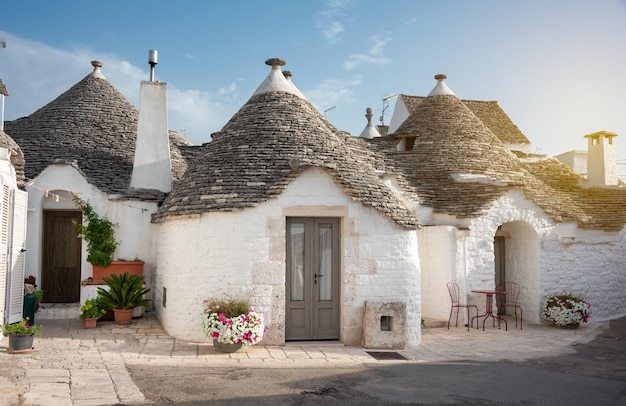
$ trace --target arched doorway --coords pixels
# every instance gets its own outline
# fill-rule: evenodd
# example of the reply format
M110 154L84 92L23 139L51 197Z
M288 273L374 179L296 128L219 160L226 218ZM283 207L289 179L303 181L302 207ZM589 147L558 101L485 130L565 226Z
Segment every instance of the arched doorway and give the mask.
M516 221L503 224L497 229L494 238L494 285L507 281L520 283L521 289L519 301L524 311L524 319L534 323L539 323L539 300L538 296L539 288L539 240L538 235L528 223L520 221Z

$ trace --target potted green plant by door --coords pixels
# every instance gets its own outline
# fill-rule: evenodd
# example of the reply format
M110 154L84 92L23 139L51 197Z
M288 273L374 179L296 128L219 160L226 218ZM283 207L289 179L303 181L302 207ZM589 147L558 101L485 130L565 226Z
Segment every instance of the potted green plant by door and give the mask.
M83 223L74 223L80 237L84 239L87 243L87 261L93 265L97 265L105 267L111 263L113 254L119 243L115 238L115 229L119 226L106 217L100 217L89 203L81 199L77 196L74 196L73 201L82 211L83 215Z
M97 325L97 320L103 316L107 313L107 308L103 305L102 301L99 297L86 300L85 304L81 307L80 311L79 318L84 321L85 328L95 328Z
M2 327L4 336L8 336L9 340L8 351L10 353L27 353L32 352L33 346L34 336L42 333L43 326L29 323L28 318L22 318L19 323L5 324Z
M125 273L121 275L112 274L109 278L103 278L107 285L108 289L98 287L98 295L101 297L104 304L113 310L114 314L114 319L117 324L131 324L134 308L141 306L148 306L150 301L144 297L151 290L144 286L144 280L143 276Z
M75 205L81 209L83 213L83 223L74 223L79 236L87 242L87 261L92 264L92 281L99 284L104 284L104 278L113 274L120 275L126 272L132 274L143 275L143 270L144 262L137 259L131 261L125 260L119 260L113 261L113 255L119 243L115 238L115 232L119 225L114 223L106 216L99 216L91 205L77 196L73 198Z

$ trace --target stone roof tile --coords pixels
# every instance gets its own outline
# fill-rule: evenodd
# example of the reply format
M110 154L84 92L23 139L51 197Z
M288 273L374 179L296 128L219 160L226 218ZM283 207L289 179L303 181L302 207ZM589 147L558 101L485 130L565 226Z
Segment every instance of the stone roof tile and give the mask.
M394 134L380 139L366 140L372 150L385 154L384 164L389 171L399 173L406 182L403 186L409 191L415 193L420 204L433 208L434 212L453 215L462 218L474 218L486 213L496 200L515 187L520 190L555 222L574 221L581 227L614 231L621 230L626 222L626 188L584 188L582 178L556 159L510 151L470 108L465 102L452 95L435 95L421 100L410 108L411 114ZM402 138L415 140L410 151L397 151L396 146Z
M179 183L175 187L153 218L157 222L172 217L218 211L231 211L255 206L282 193L289 183L307 168L314 167L324 169L346 193L356 201L383 213L404 227L414 228L418 226L417 219L393 194L382 182L366 157L375 153L367 150L362 143L356 143L345 133L335 130L307 100L292 92L270 89L253 95L248 101L229 121L210 143L204 144L201 151Z
M132 197L144 197L151 199L158 194L146 191L134 190L129 186L133 167L138 116L138 111L120 92L107 81L100 71L101 62L93 61L94 71L49 103L28 116L5 123L5 127L22 149L26 158L25 173L27 178L32 179L38 176L46 167L59 160L75 163L89 182L106 193ZM175 133L170 132L170 140L174 177L179 177L186 168L184 157L178 150L179 145L190 144Z

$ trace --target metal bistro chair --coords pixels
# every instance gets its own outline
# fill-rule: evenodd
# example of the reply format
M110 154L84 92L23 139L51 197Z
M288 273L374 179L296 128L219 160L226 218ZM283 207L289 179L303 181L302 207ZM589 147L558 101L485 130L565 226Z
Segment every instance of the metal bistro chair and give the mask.
M519 309L520 315L520 330L524 329L523 328L522 323L523 323L522 316L523 316L522 307L518 304L518 300L521 290L521 288L519 284L515 282L504 282L498 285L497 290L508 292L500 296L503 300L498 309L498 314L501 315L505 314L505 310L508 306L514 308L515 322L517 328L517 309Z
M460 308L465 308L467 311L467 327L469 332L470 326L470 308L474 308L476 311L476 315L478 318L478 307L475 305L461 304L459 300L460 296L460 291L459 287L456 282L448 282L447 286L451 301L451 309L449 318L448 323L448 330L450 327L450 321L452 317L453 310L456 308L456 319L455 326L459 327L458 326L458 320L459 312Z

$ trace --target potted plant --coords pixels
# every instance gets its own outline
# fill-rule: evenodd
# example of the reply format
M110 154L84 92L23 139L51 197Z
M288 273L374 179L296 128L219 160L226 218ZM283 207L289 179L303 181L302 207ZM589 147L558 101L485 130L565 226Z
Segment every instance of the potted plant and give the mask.
M115 229L119 226L106 217L100 217L89 203L81 199L77 196L74 196L73 201L82 210L83 216L83 223L76 222L75 225L80 237L87 241L87 261L94 265L99 265L105 267L111 263L113 254L119 243L115 238Z
M106 314L108 309L104 305L102 300L98 298L100 297L86 300L85 304L81 307L79 317L82 320L84 320L85 328L95 328L97 325L97 320Z
M203 328L206 336L213 340L214 347L217 351L226 352L235 352L242 348L256 344L261 341L266 329L262 314L256 313L250 306L250 298L246 296L227 296L217 299L209 299L205 300L204 305L207 318L203 320Z
M9 337L8 353L24 353L31 352L33 349L34 336L40 334L44 326L32 324L32 325L28 322L28 318L22 318L19 323L5 324L2 326L3 330L3 335Z
M98 295L102 297L102 302L114 311L114 319L117 324L129 324L132 320L133 311L135 307L146 306L150 303L144 296L151 290L144 287L144 280L143 276L137 275L130 275L126 272L121 275L117 275L113 274L109 277L103 278L107 285L108 289L98 287Z
M78 197L74 196L73 200L76 206L82 210L84 224L74 223L80 237L87 241L87 261L93 265L92 282L98 284L104 284L104 277L108 277L113 274L121 275L126 272L132 274L143 275L143 270L144 262L137 259L131 261L125 260L113 261L113 255L119 243L115 238L115 232L119 225L114 223L106 216L100 217L91 205Z
M542 308L542 316L545 320L552 321L555 326L565 328L578 328L581 322L586 323L591 315L591 305L581 297L568 293L565 293L557 295L553 295L545 299Z
M42 290L36 290L35 293L35 302L36 308L35 306L35 311L38 311L41 306L42 300L43 302L43 297L44 291Z

